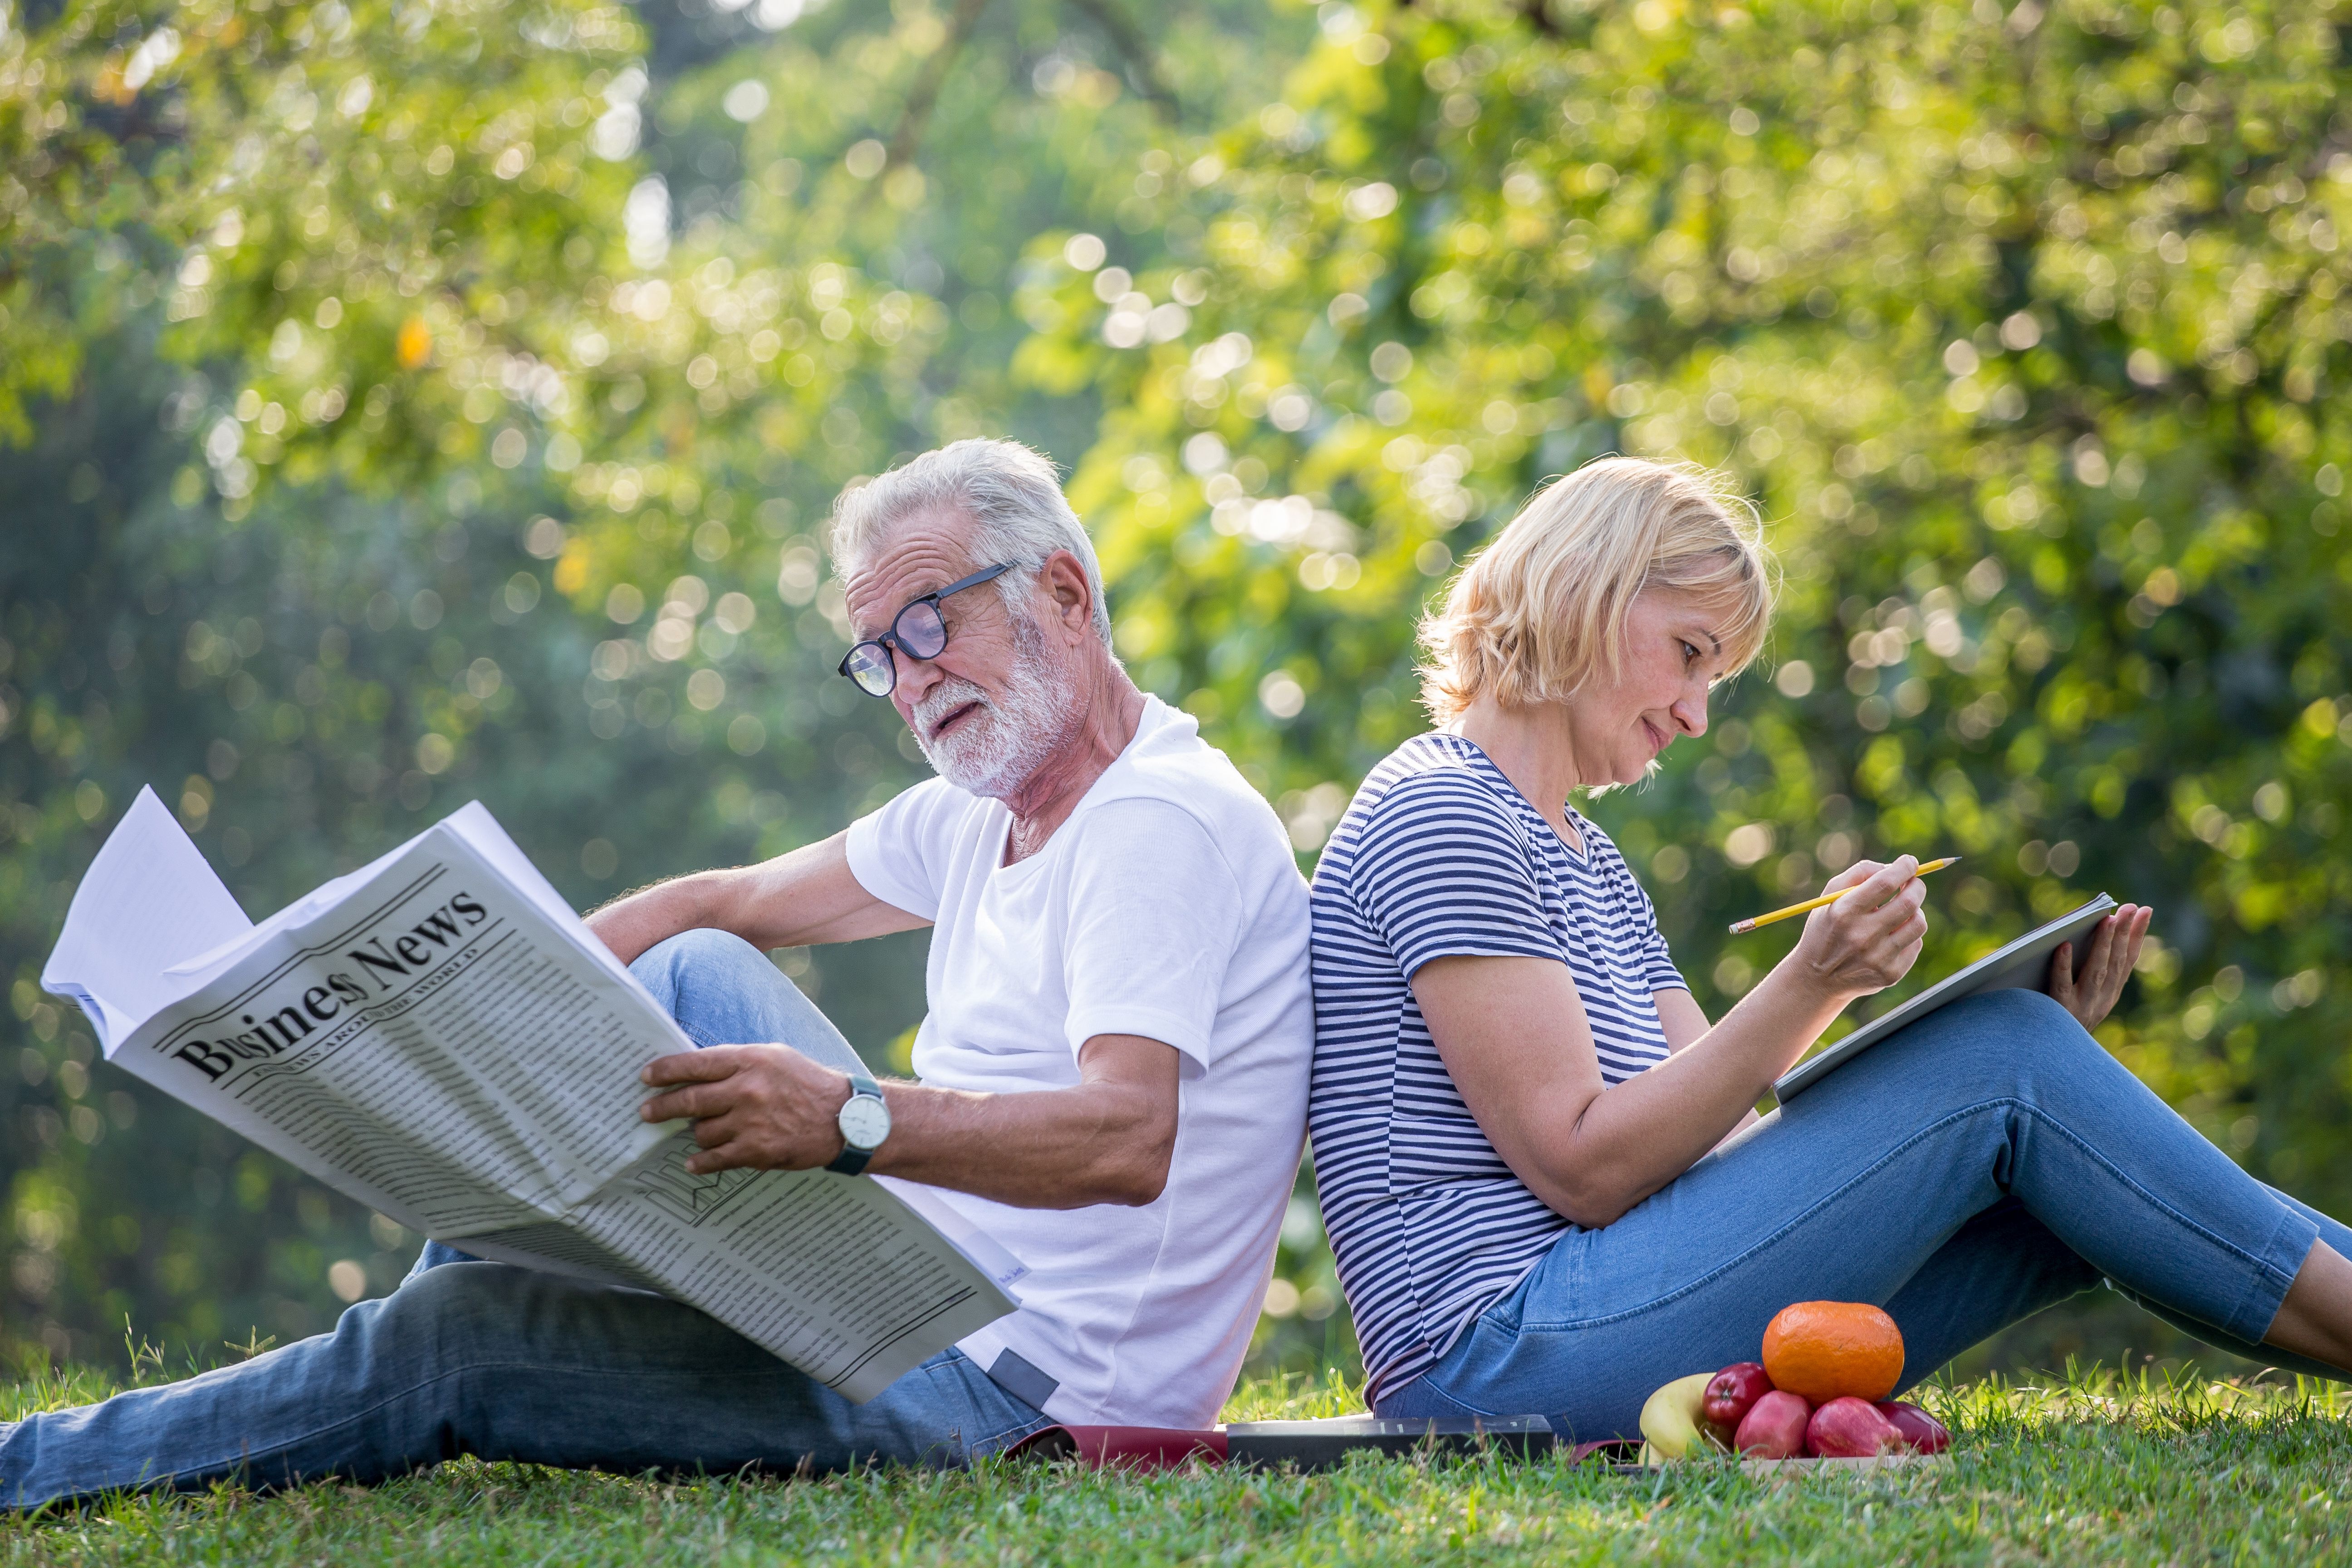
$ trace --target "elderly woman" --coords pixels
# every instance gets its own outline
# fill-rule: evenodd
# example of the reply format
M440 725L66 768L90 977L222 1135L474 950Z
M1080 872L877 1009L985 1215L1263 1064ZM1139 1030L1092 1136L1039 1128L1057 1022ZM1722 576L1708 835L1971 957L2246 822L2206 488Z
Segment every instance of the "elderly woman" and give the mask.
M1794 949L1717 1023L1704 1016L1661 940L1652 905L1611 840L1569 804L1575 792L1637 783L1675 739L1705 733L1709 689L1757 655L1770 610L1768 564L1751 513L1696 472L1612 458L1543 490L1464 572L1424 633L1424 700L1439 727L1402 745L1368 777L1324 853L1313 887L1313 975L1318 1017L1309 1124L1327 1220L1380 1415L1544 1415L1585 1437L1633 1433L1644 1395L1671 1378L1756 1356L1766 1323L1786 1303L1821 1298L1882 1304L1904 1331L1906 1386L1984 1336L2105 1279L2200 1339L2284 1366L2340 1378L2352 1361L2352 1232L2241 1171L2091 1040L2131 969L2149 913L2128 904L2051 971L2049 993L1998 992L1949 1005L1864 1054L1755 1126L1752 1106L1849 1004L1903 977L1927 926L1914 859L1855 864L1826 885L1852 895L1811 915Z

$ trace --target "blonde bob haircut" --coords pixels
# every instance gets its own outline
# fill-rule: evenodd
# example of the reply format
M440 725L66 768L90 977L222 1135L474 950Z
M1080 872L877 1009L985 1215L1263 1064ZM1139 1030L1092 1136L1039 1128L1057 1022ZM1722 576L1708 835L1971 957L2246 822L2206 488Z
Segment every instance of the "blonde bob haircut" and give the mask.
M1765 638L1773 596L1772 568L1756 510L1719 476L1696 467L1612 456L1596 460L1539 490L1458 575L1438 610L1423 620L1418 638L1429 656L1422 672L1422 700L1438 726L1447 725L1486 695L1506 708L1566 700L1597 677L1613 681L1622 668L1628 616L1636 596L1647 587L1671 588L1727 605L1723 623L1713 628L1723 645L1727 677L1754 660Z

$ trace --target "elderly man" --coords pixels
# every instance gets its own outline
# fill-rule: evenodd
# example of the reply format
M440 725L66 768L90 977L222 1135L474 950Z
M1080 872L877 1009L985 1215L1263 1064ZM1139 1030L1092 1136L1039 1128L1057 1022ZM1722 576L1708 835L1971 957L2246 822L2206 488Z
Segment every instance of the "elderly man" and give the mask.
M831 1469L877 1459L951 1464L1001 1448L1051 1421L1205 1426L1231 1389L1256 1317L1300 1147L1311 1044L1306 890L1276 816L1188 718L1138 690L1113 656L1098 565L1045 458L1009 442L963 441L921 457L842 498L832 543L858 638L841 673L896 707L940 774L833 837L755 867L679 877L607 906L590 923L705 1048L652 1063L646 1118L693 1120L703 1172L739 1166L887 1173L930 1184L1030 1266L1018 1310L855 1406L692 1309L647 1293L597 1288L432 1247L396 1293L351 1309L332 1332L195 1379L0 1427L0 1497L17 1506L123 1487L392 1476L457 1453L586 1468ZM856 939L932 926L916 1082L872 1083L837 1034L760 950Z

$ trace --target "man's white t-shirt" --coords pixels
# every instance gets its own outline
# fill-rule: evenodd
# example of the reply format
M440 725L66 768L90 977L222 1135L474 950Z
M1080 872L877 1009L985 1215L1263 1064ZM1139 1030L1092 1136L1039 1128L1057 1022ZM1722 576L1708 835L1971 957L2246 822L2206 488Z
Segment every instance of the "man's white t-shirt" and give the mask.
M1015 1093L1075 1086L1080 1047L1099 1034L1147 1036L1181 1051L1178 1131L1165 1189L1150 1205L1028 1210L944 1189L939 1194L1030 1268L1015 1289L1022 1308L961 1342L982 1369L1014 1352L1008 1385L1044 1386L1020 1362L1055 1381L1041 1407L1060 1423L1211 1426L1233 1386L1259 1313L1300 1154L1313 1043L1307 892L1278 817L1187 715L1149 697L1136 735L1036 855L1004 866L1009 809L933 778L851 826L846 848L853 875L875 897L935 923L926 974L929 1013L915 1039L912 1062L921 1081L966 1090Z

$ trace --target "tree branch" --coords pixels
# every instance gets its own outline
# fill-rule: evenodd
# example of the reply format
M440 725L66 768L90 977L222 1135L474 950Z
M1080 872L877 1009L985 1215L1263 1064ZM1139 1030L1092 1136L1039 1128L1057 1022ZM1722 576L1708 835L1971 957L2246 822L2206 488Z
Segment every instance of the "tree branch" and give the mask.
M950 69L966 44L989 0L957 0L948 37L926 63L908 95L901 118L887 148L887 167L912 161L929 114Z
M1070 0L1070 4L1093 20L1129 64L1145 98L1151 102L1163 120L1172 125L1180 121L1181 104L1161 72L1157 50L1115 0Z

